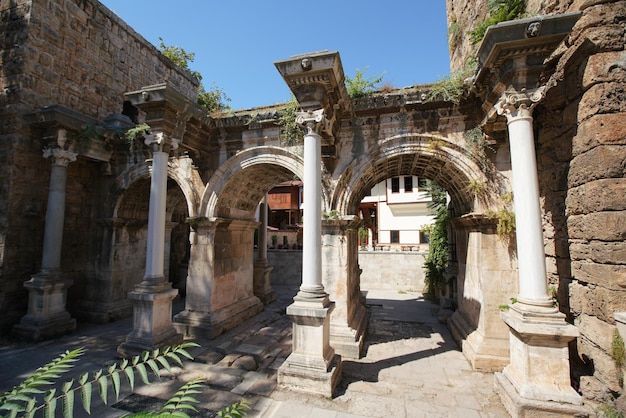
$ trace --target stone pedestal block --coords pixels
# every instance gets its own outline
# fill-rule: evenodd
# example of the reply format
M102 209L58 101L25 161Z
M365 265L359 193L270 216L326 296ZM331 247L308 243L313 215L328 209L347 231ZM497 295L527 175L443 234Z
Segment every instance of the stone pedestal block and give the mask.
M65 309L66 304L67 288L72 285L72 281L64 278L57 272L41 272L23 284L29 291L29 297L28 312L13 329L14 333L29 340L37 341L71 332L76 328L76 322Z
M509 341L495 333L485 334L481 328L477 329L465 318L460 310L456 310L449 320L448 324L454 339L461 345L462 351L474 370L484 372L488 372L501 371L509 362Z
M118 347L118 354L125 358L136 355L144 351L179 344L183 341L183 336L177 333L172 323L172 301L179 292L175 289L168 288L158 291L147 291L140 287L127 295L133 301L134 309L133 331L127 335L126 341Z
M296 391L317 394L327 397L331 397L341 375L341 358L329 344L329 332L330 314L334 308L334 304L329 301L327 295L323 300L314 302L301 300L296 296L293 304L286 309L293 322L293 351L283 364L278 371L278 383L280 387Z
M569 359L568 343L579 335L577 328L565 322L563 314L536 314L513 308L501 315L510 330L510 341L511 363L504 368L503 372L496 375L496 388L508 412L514 417L527 417L539 415L549 417L586 416L587 412L583 406L581 396L570 386Z
M257 296L251 296L219 309L208 312L204 311L196 311L188 309L181 312L174 317L174 325L176 329L186 337L214 338L257 314L263 310L263 305Z
M253 294L258 297L265 306L276 300L276 295L270 284L270 276L273 269L266 260L257 260L254 265L253 280Z

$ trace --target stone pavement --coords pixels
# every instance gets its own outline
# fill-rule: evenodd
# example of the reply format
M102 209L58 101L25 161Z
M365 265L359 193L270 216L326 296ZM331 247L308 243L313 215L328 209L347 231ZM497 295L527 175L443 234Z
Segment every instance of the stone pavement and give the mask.
M260 314L213 340L197 341L202 346L190 351L195 358L195 362L186 362L184 369L174 368L174 374L150 385L137 387L131 394L126 385L118 403L110 396L109 407L94 398L92 416L103 417L116 417L126 412L157 409L184 383L198 377L205 379L208 384L197 397L199 401L197 417L215 416L215 411L244 398L252 404L249 417L318 417L322 418L383 417L508 417L495 392L493 374L473 372L453 340L446 326L436 319L437 306L423 299L421 293L383 290L373 290L366 292L370 322L362 359L343 359L343 378L332 399L298 393L276 388L276 371L291 351L291 321L285 314L285 309L295 295L297 287L275 287L278 299ZM82 325L74 334L38 344L29 344L3 341L0 351L0 392L4 392L65 350L82 346L89 349L72 372L96 370L116 361L116 348L124 339L132 324L131 318L104 325ZM85 416L77 404L76 417ZM174 308L179 311L184 306L179 302Z

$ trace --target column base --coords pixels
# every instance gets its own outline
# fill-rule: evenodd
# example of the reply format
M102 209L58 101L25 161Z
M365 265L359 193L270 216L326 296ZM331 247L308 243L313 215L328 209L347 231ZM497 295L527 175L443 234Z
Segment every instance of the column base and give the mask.
M178 314L174 318L174 326L176 330L188 338L206 338L213 339L228 330L233 328L242 322L254 316L263 310L263 305L257 296L251 296L249 298L212 312L203 312L193 311L186 309Z
M126 336L126 341L119 346L117 351L120 356L126 358L136 355L142 352L176 344L180 344L183 340L183 336L177 333L172 324L172 301L179 292L175 289L169 289L152 292L147 288L139 286L136 290L128 294L129 299L133 300L133 331ZM158 288L164 287L159 284Z
M62 278L61 272L54 271L50 272L41 272L34 276L23 285L29 290L29 300L28 313L13 328L13 332L23 338L33 341L38 341L70 333L76 329L76 322L66 310L66 302L67 288L71 286L73 281Z
M515 387L507 377L502 373L498 372L494 374L496 390L505 408L512 418L534 418L539 416L543 418L561 418L568 417L582 418L592 416L585 406L567 403L531 399L520 396Z
M500 371L510 362L509 343L508 338L498 338L483 336L478 329L473 328L461 312L457 310L447 322L453 337L462 350L463 354L470 363L473 370L484 372L491 372Z
M340 379L342 366L341 358L329 344L329 330L330 314L334 308L334 304L328 301L328 295L317 297L311 300L304 298L305 292L294 298L294 303L287 308L287 314L293 319L293 352L285 361L278 370L278 383L279 387L290 390L332 397L335 388Z
M268 264L266 260L260 261L258 259L254 266L253 279L253 294L258 297L264 305L269 304L276 300L276 295L270 284L270 275L273 269L273 267Z
M536 416L535 411L542 411L542 416L585 416L581 396L575 392L570 383L568 343L579 335L577 328L565 322L564 314L558 313L544 314L540 312L533 313L526 309L519 309L513 307L508 311L502 312L501 317L510 329L510 341L511 361L496 378L496 388L510 414L515 417Z
M354 327L347 325L334 325L331 320L330 331L330 345L334 348L336 353L344 358L358 359L360 358L365 339L367 327L369 322L369 316L365 307L359 306L353 320Z
M44 319L32 317L28 315L24 316L18 324L14 325L12 332L19 337L35 342L68 334L72 332L76 329L76 320L72 318L68 312L57 316Z

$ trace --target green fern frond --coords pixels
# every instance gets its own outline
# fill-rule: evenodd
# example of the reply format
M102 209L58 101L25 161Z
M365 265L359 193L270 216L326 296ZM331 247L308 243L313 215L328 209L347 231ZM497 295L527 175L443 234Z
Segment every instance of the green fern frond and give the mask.
M22 416L32 416L41 409L44 417L55 417L57 404L60 400L63 417L72 417L75 404L75 392L79 391L82 405L86 412L90 413L93 388L95 384L104 404L107 404L109 385L118 400L121 389L121 377L122 371L127 378L130 387L134 389L134 371L137 370L143 382L148 385L149 381L146 363L159 379L159 363L171 373L171 368L165 357L172 358L172 356L180 360L180 356L193 359L185 349L192 347L198 347L196 343L185 343L180 345L166 348L162 351L156 350L151 353L147 352L132 359L130 363L124 359L119 365L115 363L108 367L105 373L102 369L93 373L91 379L89 373L82 374L77 381L73 379L64 383L61 387L60 394L54 388L46 391L42 400L38 402L36 396L44 392L39 387L54 384L60 375L68 371L73 367L79 356L85 352L84 348L67 351L48 364L40 368L23 382L4 394L0 399L0 410L8 411L8 417ZM189 399L180 397L180 409ZM188 387L189 393L194 393L195 387Z

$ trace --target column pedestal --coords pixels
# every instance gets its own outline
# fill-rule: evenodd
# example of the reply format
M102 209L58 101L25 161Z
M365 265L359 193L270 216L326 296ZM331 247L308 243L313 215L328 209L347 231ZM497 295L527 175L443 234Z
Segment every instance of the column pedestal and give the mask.
M287 308L287 313L293 321L293 351L283 364L278 370L278 384L281 388L331 397L341 375L341 360L329 343L330 314L334 308L334 304L330 302L327 296L320 301L311 301L295 296L293 304Z
M498 113L506 116L511 157L512 183L516 221L516 239L518 259L519 289L518 301L507 311L500 315L509 328L510 361L501 374L496 374L496 387L507 410L514 417L527 417L539 415L543 417L587 416L580 397L573 389L570 384L568 343L579 335L577 328L565 322L565 315L558 311L547 291L547 286L541 209L534 141L532 108L543 96L543 86L533 91L507 91L495 106Z
M264 305L269 304L276 300L276 295L270 284L270 276L273 269L266 259L262 260L258 259L254 265L253 291L254 295L258 297Z
M126 336L126 341L118 347L118 354L124 358L129 358L142 352L182 343L183 339L182 334L178 334L172 323L172 300L178 295L178 289L173 290L168 283L163 285L161 289L138 288L127 295L133 302L133 331Z
M178 143L176 139L167 140L161 132L155 135L146 135L145 144L151 147L153 156L149 207L146 261L146 271L143 281L135 287L133 291L128 293L128 298L133 301L133 330L126 336L126 341L118 347L118 354L125 358L144 352L183 342L183 336L177 333L172 323L172 301L178 295L178 290L171 287L164 274L164 264L166 217L167 178L168 152L164 151L171 147L176 148Z
M61 270L61 254L63 239L64 220L67 174L67 165L76 160L77 154L58 147L44 149L44 158L50 158L52 164L51 168L48 198L43 243L41 270L23 285L29 290L28 312L13 329L16 334L28 339L36 341L68 333L76 329L76 322L66 310L67 289L73 282L63 277ZM65 144L65 130L61 129L57 132L59 144Z
M48 338L69 333L76 329L76 322L65 309L67 289L72 285L72 280L64 279L61 272L40 272L24 284L29 293L28 313L13 328L14 333L29 340L38 341Z
M577 328L565 322L564 314L558 313L547 315L537 315L512 308L508 311L502 313L502 318L510 328L510 339L511 361L502 372L495 374L496 389L506 409L512 417L577 417L588 416L588 412L582 405L581 396L570 386L568 343L579 335Z
M322 281L325 289L335 303L336 308L333 313L330 328L330 336L331 344L337 353L344 358L359 359L361 353L369 320L366 307L365 301L360 288L360 272L358 266L358 248L357 235L359 219L353 216L340 219L328 219L322 221Z

